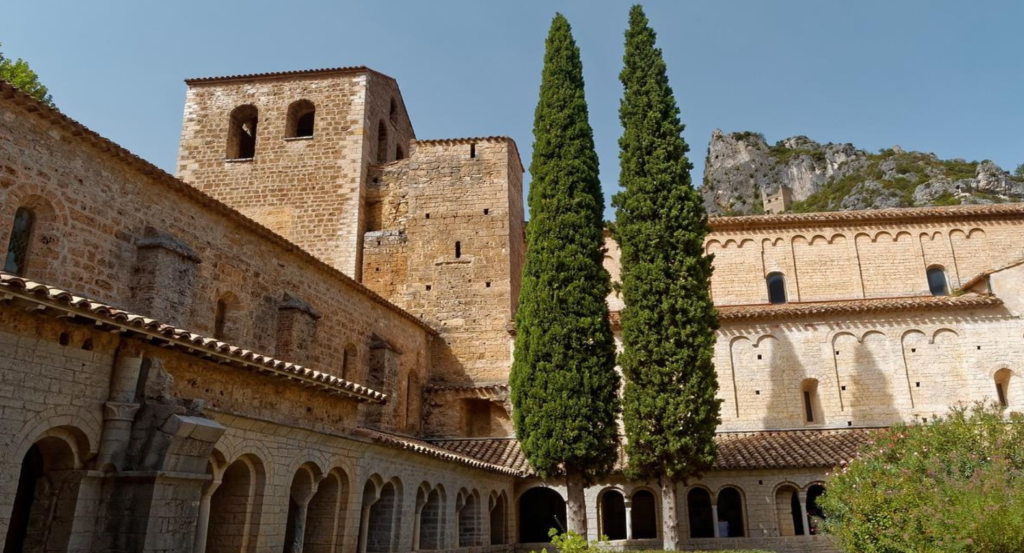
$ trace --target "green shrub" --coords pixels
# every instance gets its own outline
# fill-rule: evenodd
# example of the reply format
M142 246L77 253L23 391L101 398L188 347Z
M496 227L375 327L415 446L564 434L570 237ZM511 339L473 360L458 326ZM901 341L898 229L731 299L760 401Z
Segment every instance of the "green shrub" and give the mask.
M824 528L844 551L871 553L906 552L964 552L995 553L1024 551L1024 416L1016 412L1004 420L1001 410L994 406L978 404L970 408L956 407L946 416L928 425L898 425L879 434L877 440L867 445L849 465L841 468L828 479L826 494L818 501L825 514Z
M942 193L935 197L932 203L936 206L946 206L961 205L962 201L960 198L947 191Z
M584 537L577 533L572 531L568 531L560 534L557 528L553 528L548 531L551 538L551 544L561 553L583 553L591 549L600 549L602 545L607 545L607 537L602 535L600 540L588 542ZM544 553L543 551L539 552L534 551L530 553Z

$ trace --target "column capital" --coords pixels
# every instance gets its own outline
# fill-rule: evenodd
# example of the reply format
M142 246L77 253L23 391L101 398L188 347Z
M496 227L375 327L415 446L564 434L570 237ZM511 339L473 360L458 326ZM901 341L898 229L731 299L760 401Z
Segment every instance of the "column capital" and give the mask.
M104 404L104 420L127 421L133 421L136 414L140 407L140 404L134 403L110 402Z

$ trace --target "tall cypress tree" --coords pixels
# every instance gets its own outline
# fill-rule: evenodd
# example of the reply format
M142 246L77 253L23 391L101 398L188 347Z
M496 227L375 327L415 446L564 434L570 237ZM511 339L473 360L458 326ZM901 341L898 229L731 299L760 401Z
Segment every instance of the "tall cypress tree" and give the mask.
M620 191L613 199L617 217L616 231L621 250L622 293L625 305L621 318L623 350L618 359L626 381L623 398L623 420L627 439L628 473L632 478L660 480L663 498L663 531L665 549L677 549L679 540L676 507L676 483L698 475L710 468L715 456L714 434L720 419L720 401L716 397L718 386L712 360L718 321L709 290L713 259L704 253L704 241L709 232L708 217L698 192L691 185L688 147L681 135L683 129L660 49L655 46L656 36L639 4L631 9L625 43L624 67L619 77L625 89L619 113L624 132L620 140Z
M532 177L528 201L531 219L527 227L527 251L516 322L517 336L510 380L515 429L523 450L537 474L543 478L564 475L567 488L567 529L586 535L584 485L610 472L617 456L618 375L615 371L615 345L609 322L606 297L610 290L610 278L603 266L603 196L598 173L598 161L588 117L580 55L566 18L559 13L554 19L547 38L539 101L535 112L533 156L530 167Z

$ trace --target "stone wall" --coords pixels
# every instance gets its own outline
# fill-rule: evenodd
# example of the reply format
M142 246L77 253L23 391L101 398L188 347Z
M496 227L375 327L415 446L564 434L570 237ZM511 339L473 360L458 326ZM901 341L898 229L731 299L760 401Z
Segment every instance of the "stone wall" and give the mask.
M372 341L381 338L401 351L392 387L381 391L399 398L410 373L423 383L428 377L430 329L343 275L180 182L151 169L140 168L107 152L111 147L75 137L74 131L28 114L10 100L0 104L0 172L5 176L0 191L0 242L7 244L15 212L21 206L32 206L44 232L34 232L25 276L123 308L140 310L142 314L159 317L173 313L167 322L209 336L217 335L228 342L265 355L275 355L279 342L279 322L288 322L281 315L298 302L322 315L312 323L300 360L310 368L341 377L346 347L355 352L345 377L355 382L368 382ZM179 294L188 301L156 303L139 301L137 273L154 270L156 274L166 274L165 285L153 293ZM404 407L393 401L386 406L397 421ZM165 255L144 257L154 241ZM189 279L175 278L186 265L192 272ZM152 228L174 241L154 240ZM273 125L261 127L271 134ZM283 361L299 361L295 356Z

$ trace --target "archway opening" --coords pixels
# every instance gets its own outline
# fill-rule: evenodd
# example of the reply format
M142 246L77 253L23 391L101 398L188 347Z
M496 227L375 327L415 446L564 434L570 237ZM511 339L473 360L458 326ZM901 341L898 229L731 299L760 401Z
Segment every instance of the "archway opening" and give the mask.
M21 466L16 494L4 546L4 553L19 553L23 551L61 551L67 548L75 516L81 474L76 469L76 456L70 444L64 440L56 437L46 437L33 444L26 453Z
M647 490L638 490L633 494L631 504L631 518L633 539L654 539L658 537L658 525L656 504L654 494Z
M380 496L372 505L369 510L368 518L366 552L383 553L391 551L391 545L397 500L396 499L397 494L394 484L387 482L381 489Z
M460 495L457 507L457 528L458 532L457 539L457 547L465 547L477 545L479 531L478 502L475 493L465 493Z
M348 494L348 481L344 474L337 470L333 470L319 484L316 492L310 501L307 510L305 534L303 542L303 552L310 553L332 553L338 549L342 540L346 501Z
M622 540L627 538L625 501L623 495L619 491L612 489L608 489L601 495L600 528L600 534L605 536L610 540Z
M235 108L231 113L229 120L229 127L227 153L226 158L231 159L249 159L254 158L256 146L258 121L258 109L252 105L243 105Z
M804 525L802 519L801 509L798 491L793 486L782 486L776 493L776 497L775 502L776 506L777 522L780 536L785 536L804 535Z
M526 491L519 500L519 541L523 543L543 543L550 542L549 530L554 528L561 532L566 530L566 506L564 501L558 493L549 488L537 487Z
M809 487L807 493L807 498L806 509L808 517L809 535L816 535L820 533L821 523L825 519L823 511L818 504L818 500L825 492L825 487L819 484L814 484Z
M745 536L745 528L743 512L742 496L736 488L728 487L721 490L718 495L718 511L719 537L741 537Z
M442 514L443 510L441 503L441 496L436 488L425 494L423 505L420 512L419 537L419 549L426 550L434 550L441 549L443 545L441 538L443 534Z
M690 538L704 538L715 537L714 524L711 497L709 492L703 488L692 488L687 496L687 504L690 533Z
M238 459L225 470L221 484L212 495L206 547L206 553L235 553L242 550L250 541L250 537L255 532L253 514L256 498L256 475L248 462L243 459Z
M490 539L491 545L501 545L506 543L506 500L504 494L500 494L495 499L494 504L490 510L490 516L489 520L490 526Z

